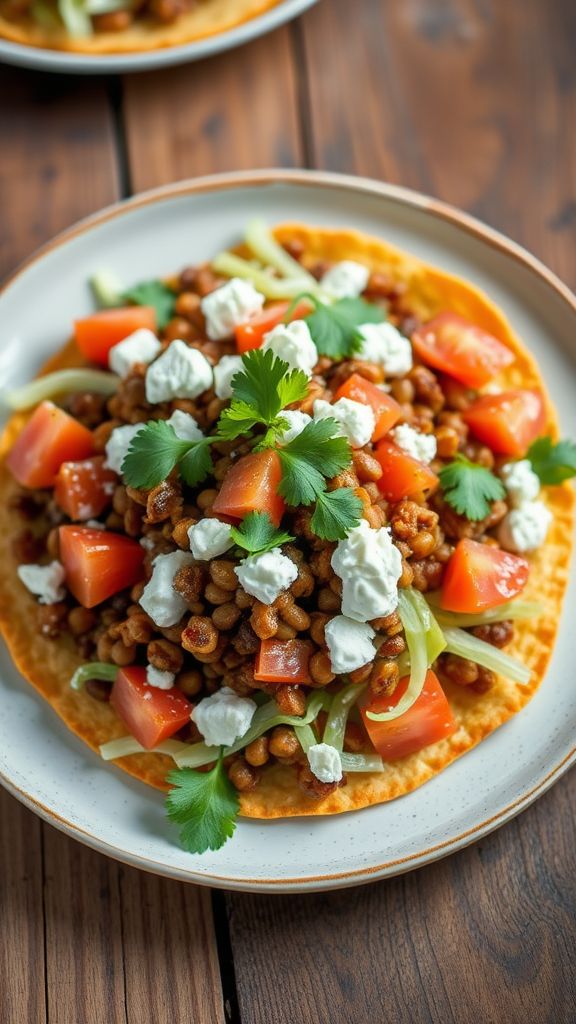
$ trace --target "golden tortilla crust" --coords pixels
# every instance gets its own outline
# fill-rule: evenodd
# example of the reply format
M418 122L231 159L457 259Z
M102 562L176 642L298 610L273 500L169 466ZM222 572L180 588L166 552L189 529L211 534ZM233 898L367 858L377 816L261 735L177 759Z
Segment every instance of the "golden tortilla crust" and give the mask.
M532 667L531 681L526 687L499 677L494 688L482 697L454 684L444 687L459 728L450 738L388 765L382 774L348 774L348 783L321 802L313 802L296 786L292 770L277 764L265 770L257 789L241 795L241 813L247 817L262 818L332 814L361 808L399 797L417 788L471 748L526 705L542 681L552 651L567 579L572 540L574 495L571 485L545 488L545 499L554 516L546 544L531 557L531 575L524 597L542 602L547 610L541 620L516 623L514 639L508 651ZM69 636L53 642L35 632L35 600L18 581L11 541L21 525L10 507L10 498L18 489L2 458L0 472L0 625L16 665L74 732L96 751L100 745L127 732L109 705L95 701L87 695L69 690L69 679L81 661ZM297 237L305 246L305 264L320 260L356 259L406 284L408 302L421 317L428 318L446 308L462 314L496 336L516 353L516 362L502 373L497 382L503 386L539 387L547 397L548 431L557 436L556 416L534 360L514 334L500 311L479 290L451 275L438 271L374 238L351 231L315 229L294 223L277 228L275 234L280 241ZM164 777L174 762L161 755L145 754L126 757L115 762L119 767L152 786L165 790ZM83 363L72 342L46 365L44 372ZM23 413L11 418L0 441L0 457L8 451L27 418Z
M160 24L153 19L137 19L133 25L119 32L100 32L88 38L71 38L63 28L45 28L30 19L14 22L0 16L0 36L14 42L33 47L93 55L132 53L179 46L226 32L264 13L279 4L281 0L205 0L170 24Z

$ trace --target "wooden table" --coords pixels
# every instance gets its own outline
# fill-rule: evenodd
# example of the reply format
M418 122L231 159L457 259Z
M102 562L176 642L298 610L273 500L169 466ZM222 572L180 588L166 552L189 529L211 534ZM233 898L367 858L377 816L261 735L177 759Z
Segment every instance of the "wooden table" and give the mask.
M229 169L265 166L309 166L368 175L420 189L467 209L523 243L575 287L574 234L576 223L576 15L571 0L506 0L497 4L472 0L324 0L298 22L233 53L197 65L119 79L73 79L0 68L0 194L2 198L0 273L9 271L43 241L73 221L125 195L176 179ZM369 1024L573 1022L576 1018L573 961L575 933L576 776L570 776L507 827L454 857L395 880L334 894L284 897L214 893L125 868L69 840L0 792L0 1021L4 1024L222 1024Z

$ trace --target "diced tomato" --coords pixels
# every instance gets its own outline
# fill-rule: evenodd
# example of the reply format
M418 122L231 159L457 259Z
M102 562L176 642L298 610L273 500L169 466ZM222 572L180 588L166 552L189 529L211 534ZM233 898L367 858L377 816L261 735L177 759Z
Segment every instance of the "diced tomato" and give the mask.
M88 317L75 321L75 339L78 347L88 360L103 366L108 366L108 357L110 349L136 330L146 328L156 332L157 328L156 310L150 306L129 306L125 307L101 310Z
M238 352L242 354L250 350L260 347L263 341L264 335L284 320L292 302L279 302L268 306L258 314L236 328L235 333L237 348ZM310 311L310 303L304 301L298 303L291 313L289 319L291 321L305 317Z
M529 563L525 558L469 539L459 541L448 563L444 574L441 596L441 607L446 610L463 613L473 613L497 606L514 598L525 588L529 574Z
M146 684L146 668L131 666L119 670L111 691L110 703L136 740L147 749L153 748L188 724L193 706L176 686L164 691Z
M92 454L94 447L92 434L89 430L68 414L49 401L43 401L36 409L19 436L7 457L7 464L12 473L21 485L33 488L49 487L53 484L61 464L68 460L84 459Z
M377 714L394 709L408 687L409 677L402 678L392 696L384 694L373 697L361 710L363 721L369 737L375 749L386 762L407 756L452 735L457 727L446 697L434 672L428 671L422 692L411 708L397 718L389 721L376 722L368 718L366 714L367 709Z
M224 478L221 488L213 505L213 512L239 520L252 511L267 512L274 525L278 526L285 510L285 504L278 492L282 474L280 460L276 450L267 449L260 452L246 455L233 465Z
M546 412L542 396L538 391L514 389L502 393L485 395L476 400L462 415L474 435L495 453L520 457L524 455L529 447L544 431L546 424Z
M107 531L72 525L66 525L59 528L60 559L66 572L66 585L82 606L92 608L119 591L132 586L143 578L142 565L145 553L138 541L125 536Z
M479 388L486 384L504 368L514 361L514 354L498 339L455 313L445 312L439 314L416 330L411 338L414 349L420 358L425 364L448 374L471 388Z
M381 439L398 421L402 415L402 410L399 404L385 392L355 372L336 391L335 400L344 397L370 406L374 412L376 423L371 440L375 442Z
M104 467L105 456L95 456L89 459L78 462L66 462L61 465L55 481L54 500L71 519L83 521L97 516L110 504L118 476L112 471Z
M312 650L310 644L306 641L295 639L283 641L272 639L262 640L256 659L254 678L259 681L283 683L311 683L308 666Z
M383 475L377 482L380 489L387 500L393 502L422 493L431 493L438 485L438 478L429 466L406 453L393 443L384 439L377 447L374 453L383 470Z

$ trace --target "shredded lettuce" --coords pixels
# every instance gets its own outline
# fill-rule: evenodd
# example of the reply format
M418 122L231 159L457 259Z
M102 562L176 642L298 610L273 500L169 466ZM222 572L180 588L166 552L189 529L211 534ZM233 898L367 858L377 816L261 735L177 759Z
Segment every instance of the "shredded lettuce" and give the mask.
M100 746L100 753L103 760L107 761L138 753L160 753L170 756L175 760L178 755L189 749L189 745L175 740L165 740L152 750L142 747L133 736L125 736L107 743ZM212 761L216 758L218 754L212 753Z
M446 611L440 608L439 599L439 594L427 594L427 600L432 609L433 613L441 627L455 627L468 628L508 620L537 619L544 613L545 609L543 605L538 602L524 601L517 599L505 603L482 612L466 614Z
M318 740L313 730L309 724L300 724L294 726L294 731L304 752L307 754L310 747L318 743Z
M313 276L302 267L276 240L262 219L255 219L248 224L245 237L246 244L261 263L274 268L284 277L301 279L306 287L316 289L317 283Z
M113 308L122 304L122 296L125 288L121 280L109 270L101 270L93 275L90 279L89 283L95 298L99 306L103 308ZM115 0L102 0L103 4L112 3ZM97 3L101 0L89 0L90 3ZM91 13L104 13L102 10L97 12L91 10Z
M429 667L447 645L442 633L424 598L418 591L411 589L402 589L399 593L399 613L404 628L410 663L410 679L406 691L395 707L389 711L377 713L367 710L367 717L374 721L387 721L396 719L406 712L417 700L423 688L427 672Z
M529 682L531 675L531 670L516 659L490 644L459 628L447 627L444 631L448 652L470 660L482 666L524 685Z
M112 395L117 389L120 380L117 375L103 371L99 371L86 368L75 368L62 370L43 376L19 388L3 393L2 397L3 401L10 409L17 410L27 409L40 402L60 394L76 391L89 391L105 395Z
M376 754L354 754L345 752L341 754L341 760L343 771L348 772L379 772L384 771L385 766L381 757Z
M266 270L256 267L250 262L230 252L223 252L212 261L212 268L218 273L230 277L238 277L252 282L256 289L268 299L286 299L295 298L303 292L309 292L311 289L307 278L302 276L283 279L271 276Z
M327 719L324 731L323 742L331 745L342 753L345 730L350 710L365 690L367 685L350 684L334 696Z
M70 681L70 688L76 691L82 690L86 681L93 679L97 679L114 682L118 671L118 666L110 663L94 662L84 664L75 671Z
M67 31L71 36L80 37L84 37L92 35L93 31L91 19L86 9L85 0L58 0L57 4L59 14Z

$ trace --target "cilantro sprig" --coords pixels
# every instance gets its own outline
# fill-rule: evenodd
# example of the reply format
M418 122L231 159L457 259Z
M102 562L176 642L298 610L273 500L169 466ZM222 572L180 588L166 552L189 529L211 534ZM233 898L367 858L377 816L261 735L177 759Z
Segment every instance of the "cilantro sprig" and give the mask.
M483 519L490 513L490 503L505 497L505 488L501 481L488 469L472 462L462 455L457 455L455 459L441 469L439 473L440 483L445 500L458 514L463 515L470 521L478 521Z
M338 424L334 418L330 417L308 423L299 435L278 450L282 471L282 480L279 487L279 491L289 505L310 505L326 487L325 480L333 477L342 472L351 462L351 453L349 443L344 437L337 436Z
M166 797L166 809L168 817L180 827L180 839L183 847L187 852L200 854L206 851L219 849L234 834L240 803L238 793L228 778L223 763L223 749L211 772L201 772L186 768L175 770L168 774L167 781L173 788Z
M156 279L137 284L121 295L121 301L129 301L138 305L152 306L156 311L157 325L159 330L164 329L174 314L176 302L176 294L161 280Z
M270 350L255 349L242 356L243 368L231 380L233 395L230 405L222 412L218 425L218 433L221 439L230 440L250 432L259 425L267 428L265 446L271 446L287 424L280 414L285 407L306 398L308 388L308 378L302 370L290 369L289 364L279 358Z
M549 485L556 485L576 476L576 444L569 440L562 440L554 444L550 437L542 437L535 441L528 450L527 457L531 464L533 470L539 478L542 484Z
M236 545L244 549L250 554L262 554L274 548L290 542L295 539L292 535L275 527L267 513L263 512L253 511L246 516L238 527L231 526L231 535Z
M316 498L315 510L310 521L311 529L320 537L329 541L335 541L343 539L347 536L349 530L359 525L362 514L362 504L351 488L344 487L329 491L324 491L318 494Z
M294 300L293 306L304 298L313 303L315 310L304 318L319 354L328 356L335 360L346 358L351 356L360 349L362 340L358 328L365 323L377 323L385 321L385 314L379 306L367 302L361 298L344 298L329 304L322 303L312 294L304 293Z
M148 422L135 436L123 461L121 469L125 482L135 488L152 488L167 478L177 465L184 481L192 487L200 483L212 472L213 464L209 448L214 438L207 437L197 441L188 441L179 439L171 425L167 421L157 420Z

